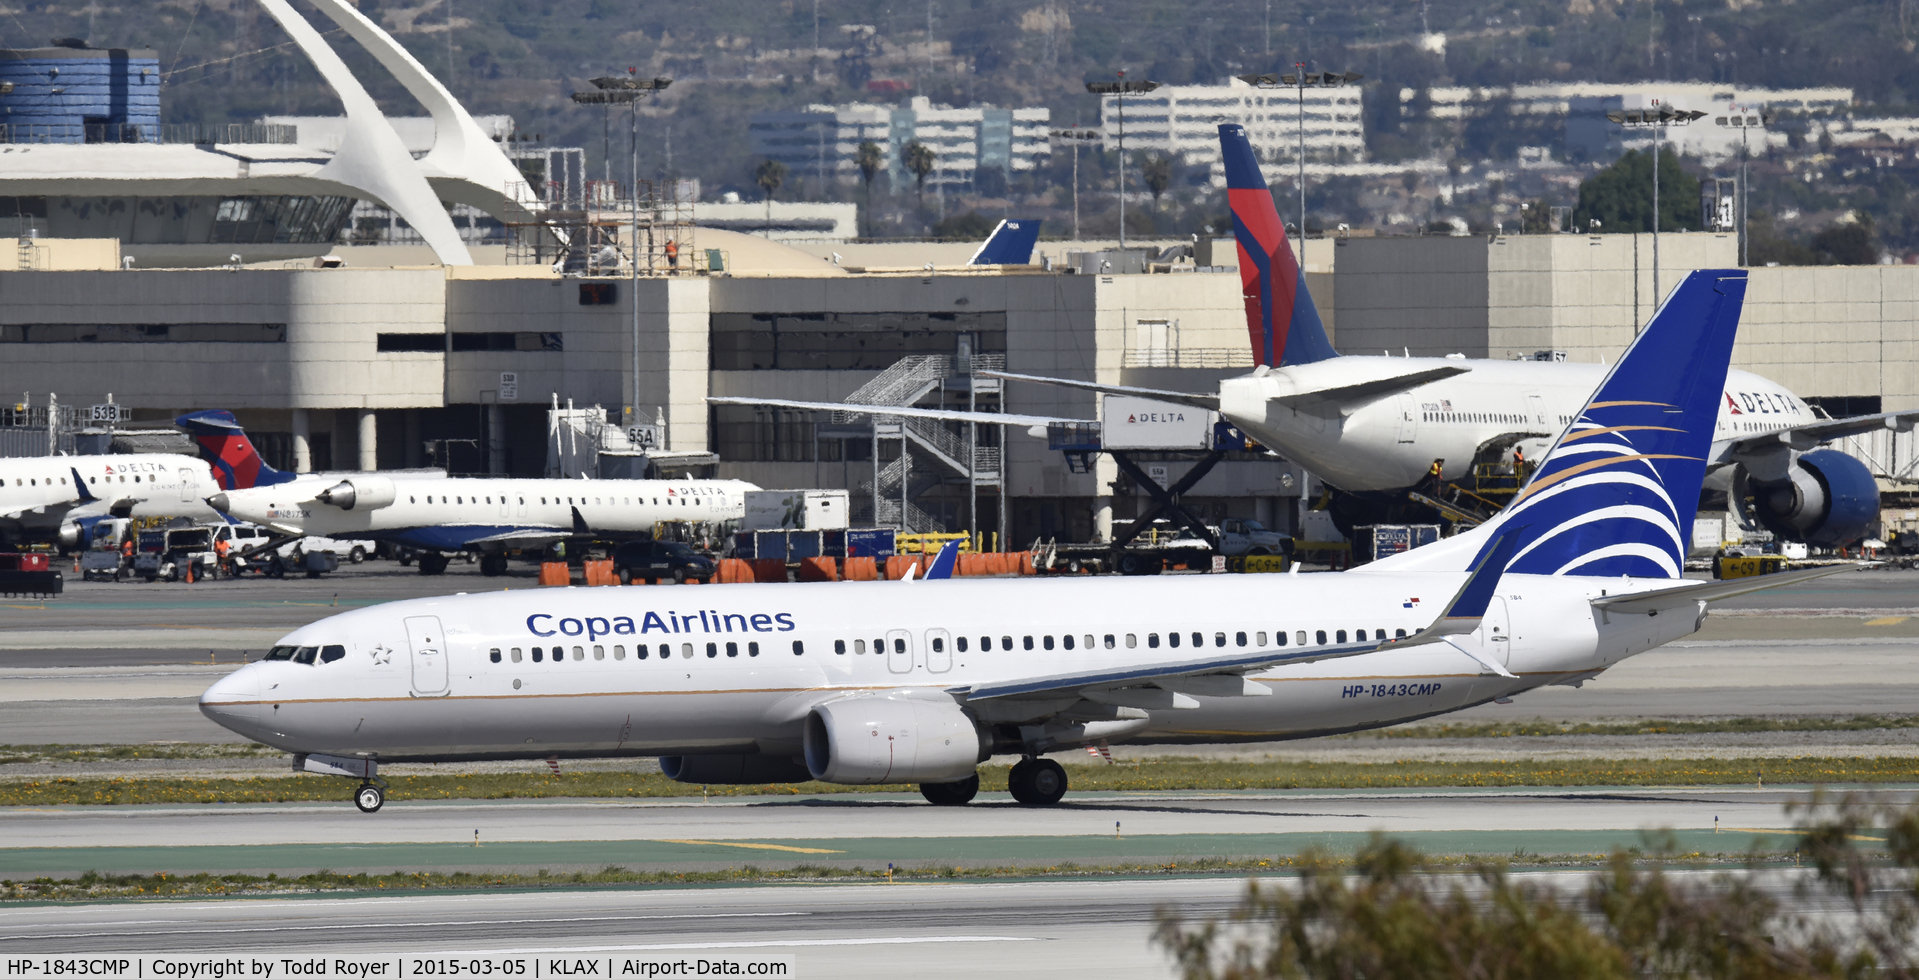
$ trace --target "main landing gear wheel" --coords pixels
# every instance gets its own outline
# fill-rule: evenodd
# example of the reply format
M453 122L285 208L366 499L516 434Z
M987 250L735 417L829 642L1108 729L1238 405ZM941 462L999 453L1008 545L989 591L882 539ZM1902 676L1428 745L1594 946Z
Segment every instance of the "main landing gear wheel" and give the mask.
M418 555L419 569L421 574L430 576L444 574L449 563L449 559L445 555L429 552Z
M1058 803L1066 793L1068 786L1066 773L1058 763L1047 759L1024 759L1009 771L1009 790L1017 802L1030 805L1052 805Z
M354 797L355 806L363 813L372 813L380 810L384 802L384 790L379 786L372 783L363 783L357 790Z
M505 574L508 569L508 557L503 554L485 554L480 559L480 570L483 576L490 577L497 577Z
M920 791L926 800L936 806L958 806L967 804L976 796L979 786L979 778L977 773L964 780L947 783L920 783Z

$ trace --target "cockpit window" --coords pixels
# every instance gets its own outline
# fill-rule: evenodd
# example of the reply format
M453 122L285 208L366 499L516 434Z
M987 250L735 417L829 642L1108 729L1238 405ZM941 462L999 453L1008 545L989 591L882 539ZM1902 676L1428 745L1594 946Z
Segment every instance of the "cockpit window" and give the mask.
M288 660L293 657L298 648L294 646L273 646L264 659L269 661L280 660Z
M295 663L310 665L314 663L319 650L317 646L305 646L299 648L292 658Z
M321 650L319 659L320 663L331 663L343 659L345 655L345 649L343 645L326 645Z

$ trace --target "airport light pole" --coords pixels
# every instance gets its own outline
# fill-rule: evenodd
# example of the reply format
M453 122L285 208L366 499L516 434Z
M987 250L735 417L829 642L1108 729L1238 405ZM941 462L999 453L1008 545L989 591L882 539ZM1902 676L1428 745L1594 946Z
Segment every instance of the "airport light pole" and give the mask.
M631 331L632 355L631 399L625 413L625 424L637 425L641 390L641 335L638 288L639 216L637 138L637 103L665 89L673 82L669 77L640 78L632 67L625 76L610 76L591 79L597 90L571 93L572 100L577 104L628 105L630 118L631 183L629 191L633 240L629 254L629 301L632 311ZM655 418L654 423L660 430L660 446L667 446L664 420Z
M1080 236L1078 193L1079 189L1079 151L1081 146L1086 143L1103 141L1103 133L1096 129L1069 129L1049 131L1049 139L1055 145L1070 145L1073 151L1072 192L1073 238L1077 241Z
M1118 237L1120 249L1126 246L1125 206L1124 113L1124 95L1131 93L1149 93L1158 88L1159 82L1147 80L1125 81L1125 69L1117 72L1118 81L1109 82L1088 82L1085 86L1089 93L1114 96L1116 100L1118 120L1118 149L1119 161L1118 180L1119 232Z
M1742 267L1749 267L1749 239L1747 227L1749 186L1748 179L1748 165L1749 157L1748 134L1752 129L1763 129L1773 121L1773 116L1757 114L1751 106L1743 108L1736 104L1731 104L1728 111L1732 115L1715 117L1715 124L1721 127L1735 128L1739 131L1741 142L1739 185L1739 205L1738 228L1740 248L1740 263Z
M1605 113L1608 120L1628 128L1650 129L1653 135L1652 183L1653 199L1652 232L1653 258L1652 263L1654 308L1657 309L1663 298L1660 288L1659 211L1659 173L1661 153L1661 142L1665 127L1669 125L1686 125L1708 114L1702 111L1676 110L1655 100L1653 107L1634 110L1616 110Z
M1306 212L1306 194L1304 176L1305 147L1303 114L1305 89L1309 87L1336 87L1365 78L1362 74L1354 72L1332 72L1316 73L1304 71L1305 62L1295 63L1295 72L1286 74L1265 73L1237 76L1243 81L1255 88L1273 89L1283 87L1294 88L1297 101L1297 183L1300 216L1297 228L1299 243L1299 262L1302 270L1305 264Z

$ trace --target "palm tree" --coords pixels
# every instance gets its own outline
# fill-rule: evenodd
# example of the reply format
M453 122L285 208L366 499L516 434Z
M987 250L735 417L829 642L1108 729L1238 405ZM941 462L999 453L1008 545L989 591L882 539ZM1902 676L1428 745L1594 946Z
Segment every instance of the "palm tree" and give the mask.
M1170 158L1163 156L1157 156L1147 159L1142 166L1142 176L1153 196L1155 210L1159 209L1161 197L1170 185L1173 175L1173 170Z
M936 163L936 153L932 148L916 139L905 144L901 149L901 159L903 164L916 178L918 205L922 220L924 219L924 187L927 177L934 171Z
M872 184L884 161L883 149L876 143L870 140L861 143L857 149L855 162L863 181L865 193L865 208L867 223L867 236L872 237L873 220L871 213L871 190Z
M776 159L766 159L758 167L755 175L756 183L763 189L767 206L767 218L769 225L771 221L770 205L775 194L782 185L787 172L787 167Z

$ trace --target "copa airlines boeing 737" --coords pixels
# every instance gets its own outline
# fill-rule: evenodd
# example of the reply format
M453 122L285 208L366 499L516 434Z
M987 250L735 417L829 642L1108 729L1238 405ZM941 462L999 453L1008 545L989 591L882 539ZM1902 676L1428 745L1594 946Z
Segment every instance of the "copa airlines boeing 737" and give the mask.
M415 478L360 474L327 485L306 481L217 494L208 503L226 515L265 526L278 533L392 541L422 551L419 568L424 575L442 574L448 563L443 552L476 551L481 554L481 571L491 577L506 572L506 548L536 548L575 536L627 536L650 533L660 521L721 521L743 517L745 492L758 487L735 480L543 480L500 478Z
M930 586L898 583L745 584L693 591L621 588L559 589L409 600L343 613L289 633L267 657L217 681L200 700L206 716L245 736L293 753L297 769L359 778L356 804L369 812L382 806L381 762L657 756L669 777L696 782L917 783L932 803L965 804L978 790L977 765L997 752L1022 754L1009 779L1016 800L1050 805L1067 790L1064 770L1041 753L1105 741L1200 743L1295 738L1383 726L1459 709L1547 684L1575 684L1630 656L1696 631L1711 599L1793 581L1801 573L1713 583L1679 577L1746 282L1743 270L1694 272L1574 417L1514 504L1484 527L1343 575L957 580Z
M220 517L203 499L214 490L253 486L256 479L292 478L246 461L259 457L242 435L227 451L240 467L219 458L211 462L177 454L118 454L0 459L0 526L10 537L57 541L65 547L83 547L91 525L103 517L178 517L215 522ZM233 420L225 411L189 413L175 421L201 442L206 424Z

